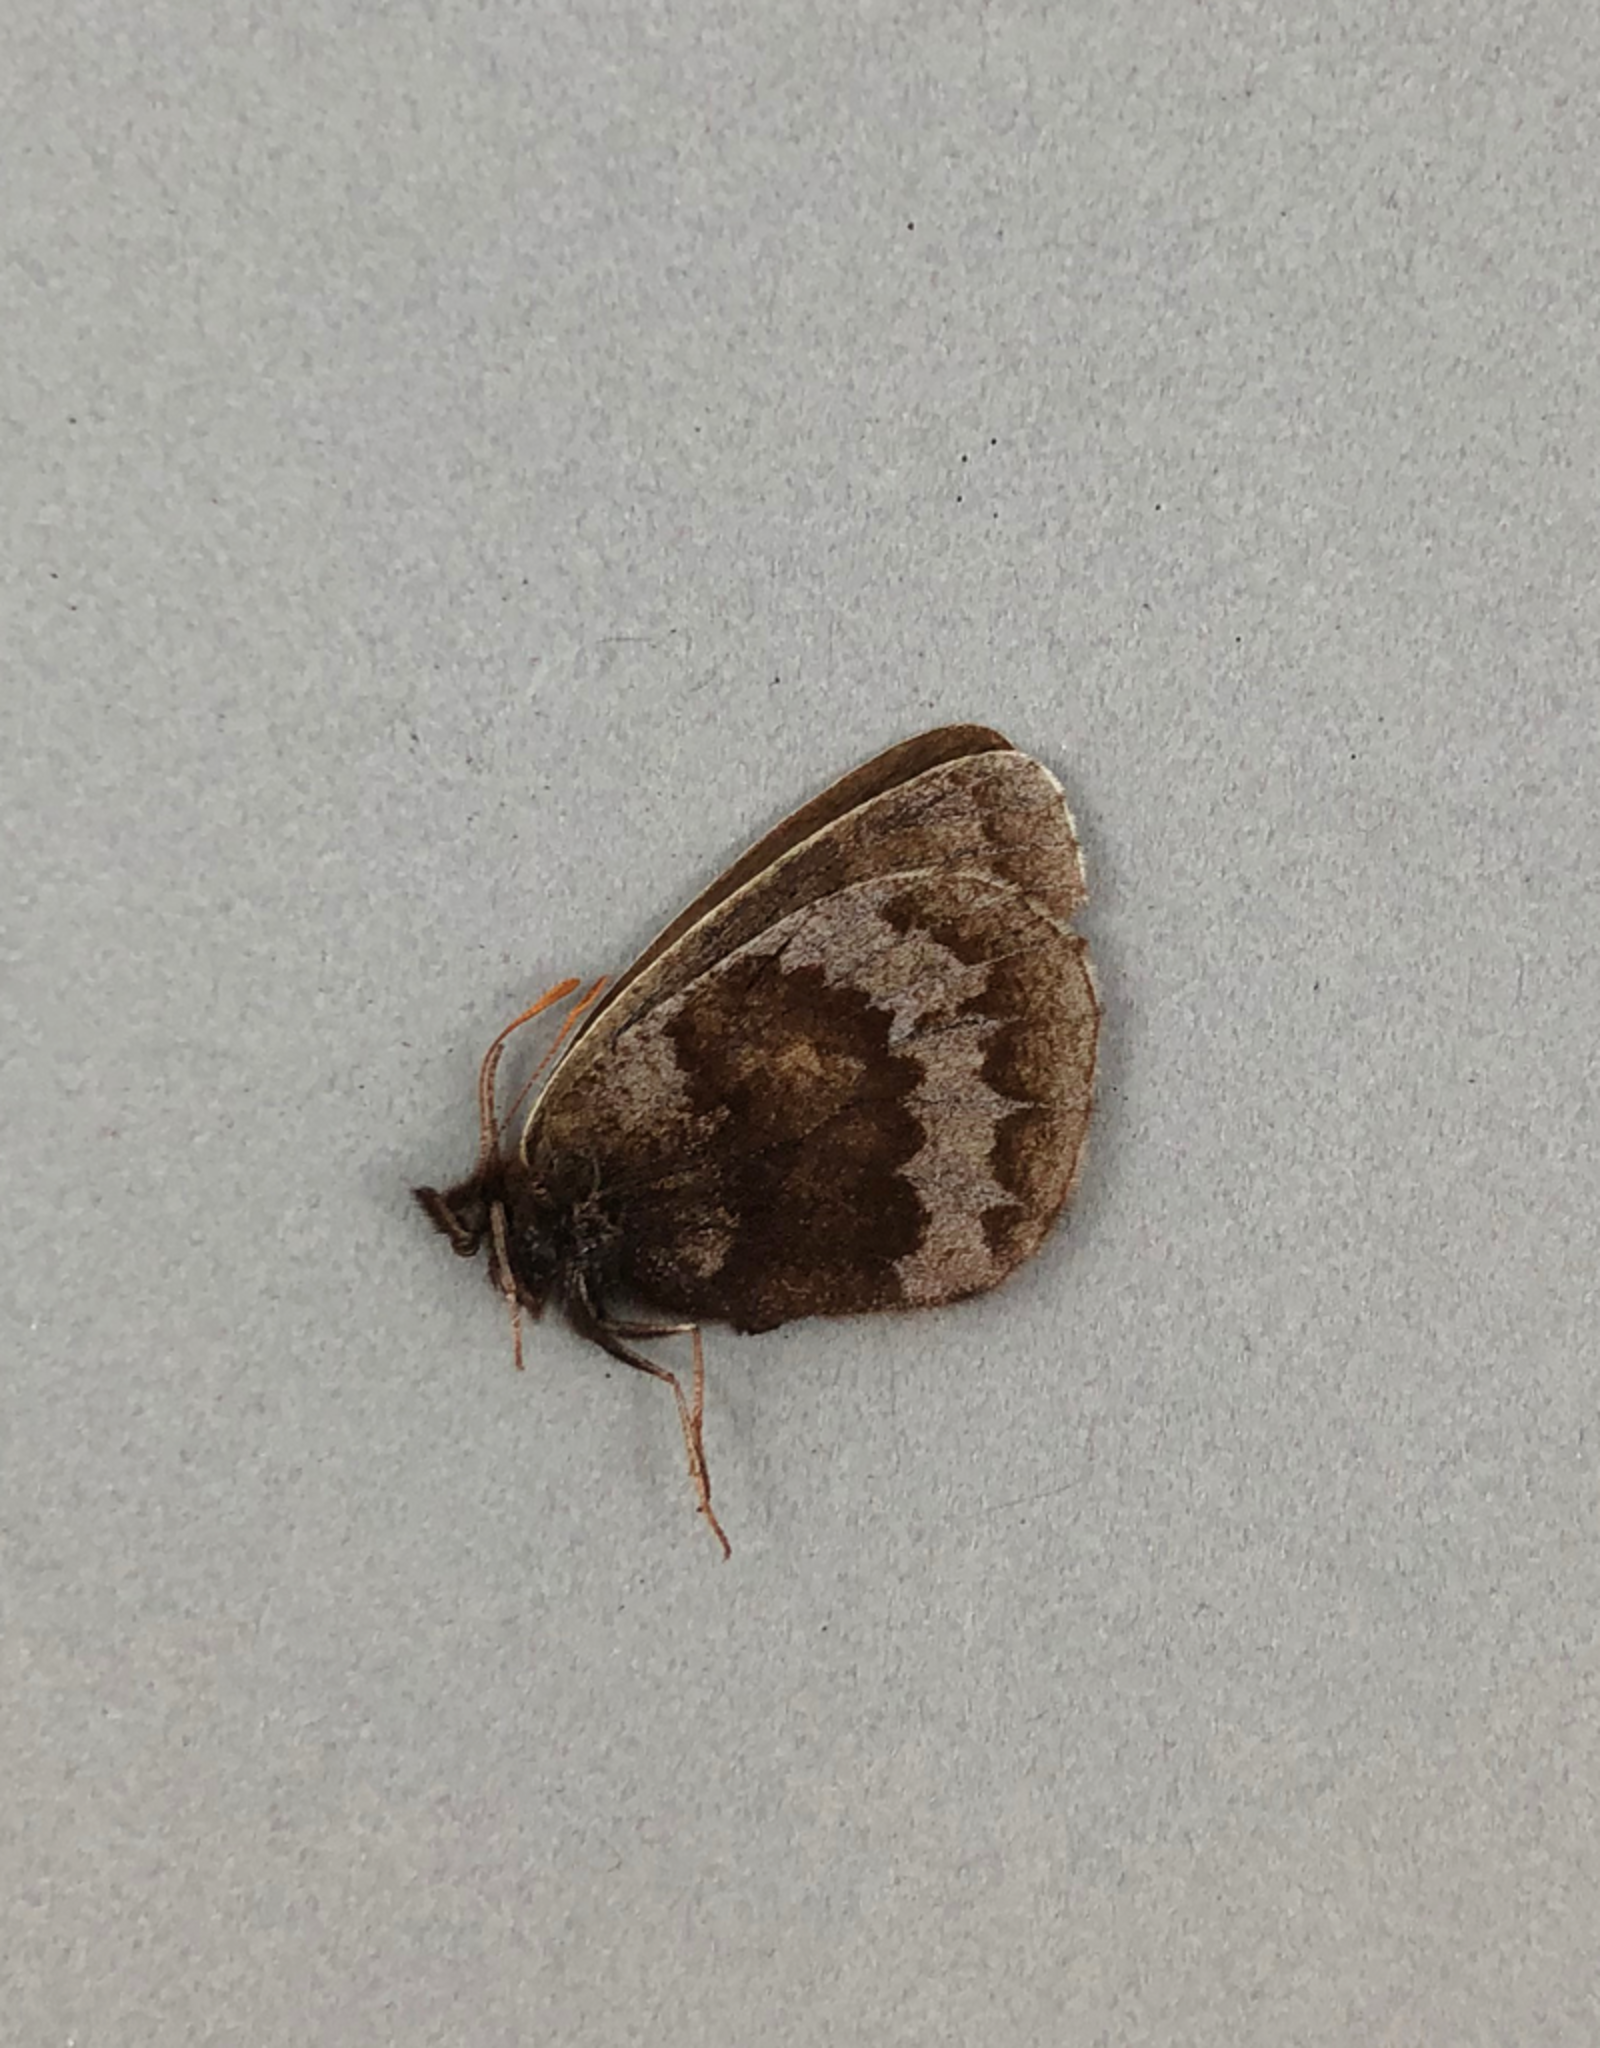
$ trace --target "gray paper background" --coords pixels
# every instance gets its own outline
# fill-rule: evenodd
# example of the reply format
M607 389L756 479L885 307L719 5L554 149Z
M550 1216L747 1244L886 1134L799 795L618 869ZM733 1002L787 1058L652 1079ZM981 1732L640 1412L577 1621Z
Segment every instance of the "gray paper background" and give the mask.
M30 2044L971 2044L1591 2043L1600 2036L1600 1571L1596 1463L1600 27L1589 6L791 4L26 5L0 31L4 80L4 1332L0 1395L0 1983L7 2038ZM995 722L1062 776L1084 833L1107 1034L1091 1160L1069 1224L1006 1290L944 1314L711 1336L708 1441L732 1564L696 1525L668 1400L547 1322L514 1376L502 1308L409 1209L407 1185L466 1168L476 1059L495 1027L558 976L613 970L755 833L870 751L954 718Z

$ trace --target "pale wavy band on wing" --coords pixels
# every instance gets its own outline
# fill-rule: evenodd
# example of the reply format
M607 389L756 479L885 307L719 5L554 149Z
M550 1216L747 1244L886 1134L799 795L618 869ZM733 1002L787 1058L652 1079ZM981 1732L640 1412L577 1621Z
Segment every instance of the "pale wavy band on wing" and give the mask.
M1070 1190L1090 1106L1098 1009L1081 939L1044 910L1034 894L987 872L920 871L859 881L789 913L633 1021L600 1062L565 1077L544 1103L530 1163L587 1154L598 1189L626 1203L631 1285L684 1312L762 1328L827 1301L832 1313L945 1301L992 1286L1035 1248Z
M609 1057L610 1048L662 1002L778 922L859 882L906 871L980 871L1026 892L1050 916L1065 924L1086 899L1082 862L1073 825L1060 786L1041 764L1014 750L992 750L949 760L896 784L828 821L816 832L790 845L730 892L724 879L698 901L712 906L692 923L694 905L632 966L579 1030L530 1115L529 1126L561 1088ZM782 826L762 846L781 838Z

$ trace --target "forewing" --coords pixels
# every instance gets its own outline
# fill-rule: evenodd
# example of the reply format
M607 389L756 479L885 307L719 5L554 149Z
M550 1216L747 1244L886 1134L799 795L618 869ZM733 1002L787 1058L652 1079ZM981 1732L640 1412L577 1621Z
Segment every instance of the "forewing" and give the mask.
M722 905L771 871L782 858L880 796L939 767L987 752L1011 753L1010 743L995 730L971 724L938 728L897 744L845 775L788 816L719 875L705 891L685 908L608 988L604 996L578 1029L580 1039L623 997L625 991L696 926L707 926L692 954L676 963L675 984L717 955L705 943L723 928L709 921Z
M1089 1110L1099 1012L1082 942L1048 906L1080 899L1081 877L1068 824L1069 861L1054 833L1036 837L1037 861L1016 834L995 833L1005 866L927 865L854 879L770 919L694 977L633 1010L598 1059L561 1069L527 1137L534 1171L560 1180L580 1169L619 1223L623 1279L648 1299L695 1316L760 1329L796 1317L945 1302L992 1286L1037 1246L1072 1187ZM1036 764L1026 762L1064 818L1060 794ZM937 861L949 842L923 838L921 852ZM1014 753L963 764L974 777L991 759L1023 763ZM970 791L972 816L987 816L981 791Z
M556 1111L564 1091L575 1086L659 1005L769 928L859 881L889 873L981 872L1016 887L1059 923L1068 921L1085 898L1081 856L1060 787L1039 762L1002 746L943 761L875 793L797 839L729 893L717 885L700 900L712 907L683 929L664 951L652 949L621 976L616 996L579 1034L559 1064L530 1120L529 1139L535 1121ZM795 817L825 813L831 791ZM982 728L956 728L961 733L995 738ZM834 789L858 784L863 769ZM761 844L782 840L786 826ZM741 874L749 858L728 872Z

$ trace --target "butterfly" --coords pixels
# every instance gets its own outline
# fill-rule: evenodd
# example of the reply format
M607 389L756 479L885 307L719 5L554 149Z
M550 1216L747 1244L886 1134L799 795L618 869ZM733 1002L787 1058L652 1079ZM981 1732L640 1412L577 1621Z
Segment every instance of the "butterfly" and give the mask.
M1036 1250L1073 1189L1090 1114L1100 1009L1085 942L1070 925L1086 894L1075 828L1056 778L994 730L968 724L931 731L892 748L840 779L769 832L682 912L614 982L596 981L569 1010L526 1118L497 1110L497 1071L509 1037L581 984L560 982L498 1034L478 1073L478 1162L455 1187L415 1189L416 1200L462 1258L487 1250L488 1278L509 1305L519 1368L522 1319L555 1302L581 1336L673 1390L697 1507L729 1555L713 1506L704 1445L704 1322L763 1332L792 1319L947 1304L992 1288ZM678 1334L692 1339L691 1389L638 1345ZM619 1316L627 1301L655 1313Z

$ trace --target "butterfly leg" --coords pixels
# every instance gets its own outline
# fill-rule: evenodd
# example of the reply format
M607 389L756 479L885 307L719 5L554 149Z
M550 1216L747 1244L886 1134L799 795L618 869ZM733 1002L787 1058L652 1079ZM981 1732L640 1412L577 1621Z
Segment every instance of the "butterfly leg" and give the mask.
M611 1320L584 1290L573 1303L579 1310L579 1328L613 1357L639 1371L665 1382L672 1388L683 1434L691 1481L699 1506L727 1559L732 1549L712 1507L709 1474L703 1446L704 1372L703 1345L699 1325L683 1323L643 1323ZM655 1338L682 1334L691 1335L693 1350L692 1398L686 1398L677 1375L638 1352L625 1340L629 1338Z

